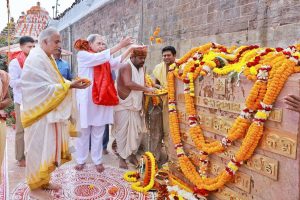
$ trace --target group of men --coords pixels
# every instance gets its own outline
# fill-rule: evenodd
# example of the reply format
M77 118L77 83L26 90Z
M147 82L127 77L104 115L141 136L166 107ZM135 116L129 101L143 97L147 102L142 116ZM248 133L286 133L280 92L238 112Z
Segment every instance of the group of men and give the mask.
M9 64L10 85L13 89L14 100L16 113L16 139L15 144L16 156L19 166L26 167L26 177L27 183L31 190L30 195L38 199L52 199L51 195L43 189L58 190L61 186L50 183L50 173L59 165L72 159L69 149L69 133L73 127L79 133L76 143L76 170L84 169L89 153L97 171L101 173L104 169L102 157L107 145L108 140L109 124L113 124L113 135L116 139L117 153L120 159L120 167L127 168L127 160L135 165L138 164L136 154L140 146L143 135L146 131L142 102L143 102L143 92L152 92L156 89L145 86L145 79L144 65L147 54L146 46L135 45L131 37L127 37L111 48L107 48L107 44L105 38L97 34L92 34L85 40L77 40L74 47L77 49L78 75L77 79L71 72L68 63L61 59L61 38L59 32L55 29L50 27L40 33L37 46L32 38L27 36L20 38L20 45L21 51ZM162 49L163 62L157 65L153 72L156 82L156 87L167 87L167 73L170 65L175 62L176 52L175 48L170 45ZM158 139L152 141L156 146L153 150L157 156L161 151L161 144L163 140L167 144L168 123L167 96L163 100L162 118L163 124L163 130L158 132ZM7 88L9 77L1 71L0 112L11 102ZM289 94L285 99L291 110L300 112L300 98ZM119 57L113 56L125 48L127 48ZM114 74L118 71L117 80ZM153 125L159 124L153 120Z
M16 139L15 143L16 157L19 166L26 167L26 177L27 183L31 190L30 195L38 199L49 199L53 198L43 189L60 189L58 185L50 184L50 173L59 165L72 159L69 149L69 134L71 127L77 129L78 134L75 147L76 170L82 170L85 166L89 153L97 171L101 173L104 169L102 157L107 146L109 130L109 124L113 124L113 133L117 146L117 154L120 159L120 167L128 168L126 160L135 165L139 164L136 155L140 146L143 135L146 131L142 102L143 102L143 92L153 92L155 88L145 87L145 79L144 65L147 54L147 47L134 44L132 37L127 37L108 50L105 38L97 34L90 34L86 40L76 41L75 46L77 50L78 78L72 75L69 64L61 59L61 38L59 32L55 29L50 27L40 32L37 45L31 37L25 36L20 38L20 44L21 52L9 63L10 85L13 89L14 100L16 112ZM170 61L170 56L164 56L165 64L157 65L154 75L159 84L166 86L166 77L168 66L175 61L176 50L172 47L168 47L163 51L163 55L171 53L173 61ZM127 49L120 56L114 57L115 54L125 48ZM118 71L117 80L114 74Z

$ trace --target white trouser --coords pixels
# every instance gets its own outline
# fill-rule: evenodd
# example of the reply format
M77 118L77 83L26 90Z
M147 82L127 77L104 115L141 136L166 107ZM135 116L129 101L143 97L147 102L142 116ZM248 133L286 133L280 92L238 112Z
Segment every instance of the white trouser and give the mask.
M90 135L91 137L91 158L95 165L101 164L102 162L103 141L103 137L105 129L105 125L103 126L90 126L87 128L82 128L81 131L81 136L77 139L76 144L76 159L78 164L83 164L85 163L89 153L89 147Z

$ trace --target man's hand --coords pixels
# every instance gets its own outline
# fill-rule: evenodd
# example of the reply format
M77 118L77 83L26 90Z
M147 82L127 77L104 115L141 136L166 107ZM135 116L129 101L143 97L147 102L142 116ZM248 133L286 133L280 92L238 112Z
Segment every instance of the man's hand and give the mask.
M164 87L158 84L155 84L154 87L158 89L162 89Z
M152 87L147 87L145 92L149 93L153 93L156 89Z
M142 45L132 44L130 47L132 50L146 47L146 45Z
M300 113L300 97L298 96L293 95L289 95L284 98L285 102L289 107L287 109L295 111Z
M91 82L86 82L86 79L80 79L72 81L71 86L70 84L70 88L83 89L84 89L90 86L91 84Z
M123 39L119 42L120 47L123 48L128 46L132 44L133 44L133 40L132 37L127 37Z

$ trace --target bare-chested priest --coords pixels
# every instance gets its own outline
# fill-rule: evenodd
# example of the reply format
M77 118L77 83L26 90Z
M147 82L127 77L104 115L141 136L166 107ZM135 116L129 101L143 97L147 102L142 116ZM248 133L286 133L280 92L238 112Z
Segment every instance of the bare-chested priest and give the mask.
M119 155L120 159L119 166L122 168L128 168L126 161L126 159L133 164L137 166L138 161L135 155L140 145L143 133L145 129L141 113L142 109L143 92L153 92L155 88L149 88L145 86L144 81L144 68L143 68L147 54L147 47L142 47L137 49L133 50L129 60L125 67L124 67L119 70L119 75L117 81L117 87L119 98L119 104L114 108L115 114L114 134L116 139L117 145L117 151Z

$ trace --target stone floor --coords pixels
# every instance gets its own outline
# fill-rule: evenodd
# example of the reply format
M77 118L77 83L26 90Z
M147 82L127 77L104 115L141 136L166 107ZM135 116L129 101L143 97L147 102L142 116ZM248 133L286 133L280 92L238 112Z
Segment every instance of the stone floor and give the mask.
M18 167L14 158L15 152L14 137L14 133L12 129L8 129L7 140L7 151L8 181L8 191L10 195L9 199L11 199L13 191L14 191L16 187L25 181L25 168ZM108 154L103 156L104 164L107 165L114 167L118 167L118 160L116 156L110 153ZM72 161L67 164L68 165L74 165L75 163L73 159ZM130 169L133 169L133 166L130 166ZM72 143L74 143L74 140L72 140ZM90 158L88 162L89 164L90 162Z

